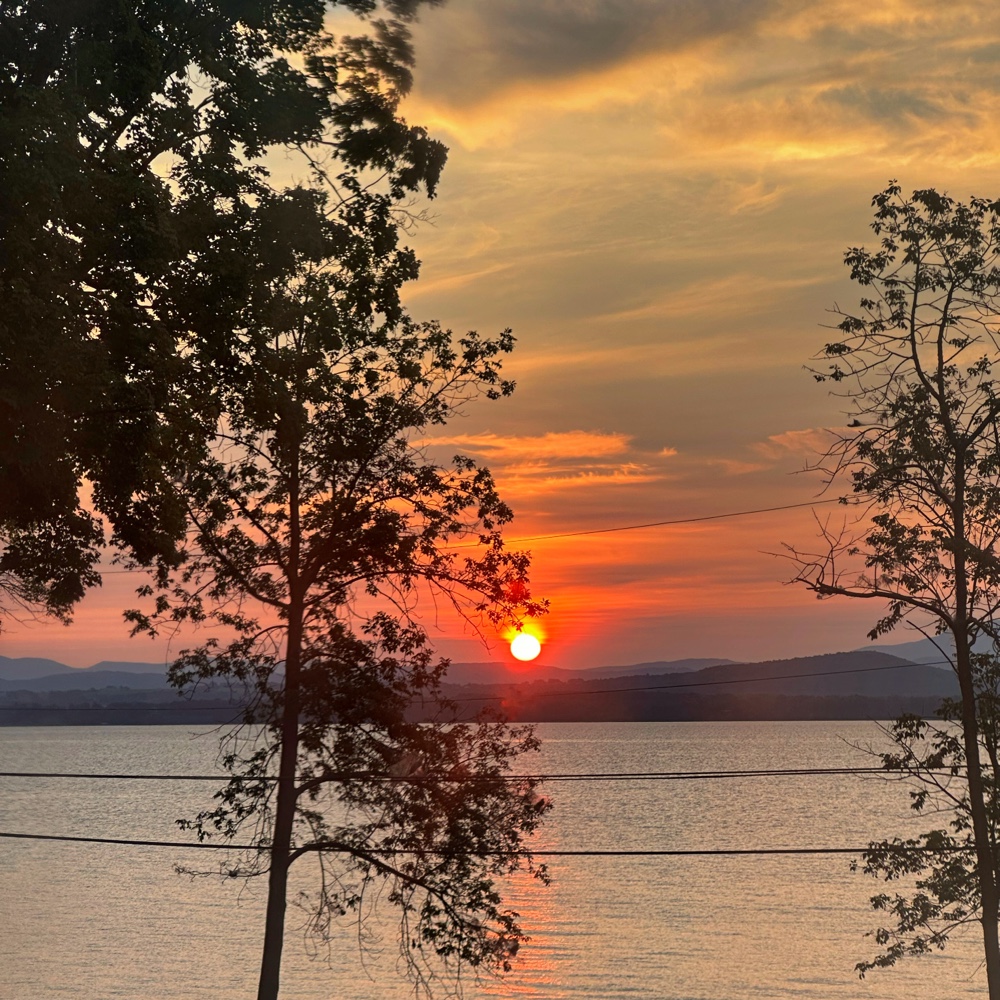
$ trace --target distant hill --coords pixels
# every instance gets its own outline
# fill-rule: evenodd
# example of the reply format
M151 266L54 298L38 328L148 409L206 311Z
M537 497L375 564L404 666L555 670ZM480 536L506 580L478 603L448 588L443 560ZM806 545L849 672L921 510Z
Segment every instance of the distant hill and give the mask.
M633 721L729 719L889 718L909 711L928 714L947 696L957 695L957 683L948 672L876 651L856 651L759 663L723 664L651 681L649 674L572 681L538 680L513 684L449 686L448 693L471 714L483 706L495 705L514 721Z
M954 643L949 633L931 639L927 638L903 643L870 645L861 648L866 651L879 651L898 656L916 663L925 663L951 670L949 660L954 654ZM992 652L993 642L987 637L981 637L974 646L974 651L984 653Z
M882 697L904 693L911 695L943 697L957 692L957 681L948 673L926 664L919 664L884 652L867 650L744 664L732 664L707 668L690 675L690 681L718 687L725 691L752 691L764 693Z
M141 662L119 661L102 661L86 668L81 668L83 672L111 671L146 674L155 674L165 676L168 664L161 662Z
M720 658L700 658L642 663L625 666L611 666L581 669L568 669L533 663L517 665L497 661L477 662L452 662L446 676L450 684L517 683L538 680L563 680L609 678L620 676L657 675L692 671L711 666L734 662Z
M0 679L27 679L41 677L53 674L70 672L74 669L54 660L39 658L11 658L0 656Z
M65 675L80 679L84 683L91 685L95 682L89 675L111 671L133 675L138 674L165 676L167 666L163 663L103 661L85 668L75 668L54 660L39 658L11 658L0 656L0 681L13 680L29 680L57 675Z
M916 663L877 649L754 663L705 660L664 661L575 671L543 666L521 670L497 663L454 663L444 691L458 703L461 718L470 718L487 705L498 707L511 721L673 721L763 719L889 719L905 712L931 715L943 697L957 695L957 684L952 673L926 663ZM50 660L0 660L0 672L48 671L44 676L0 679L0 725L81 724L169 724L193 721L215 724L239 717L239 697L224 685L199 691L197 705L180 698L167 686L162 665L99 663L88 669L74 669ZM422 710L415 704L410 717L420 719ZM139 669L120 670L98 669L112 665Z
M690 658L678 660L645 662L626 666L604 667L562 671L577 679L608 678L626 676L643 676L693 672L710 667L735 663L736 661L720 658Z
M17 689L43 691L86 689L111 685L147 689L165 684L166 665L162 663L119 661L103 661L85 668L74 668L53 660L37 658L0 658L0 691ZM516 683L528 680L562 680L608 678L617 676L656 675L685 672L732 661L716 658L701 658L574 670L533 664L516 665L500 662L454 663L449 667L448 681L453 684L498 683Z

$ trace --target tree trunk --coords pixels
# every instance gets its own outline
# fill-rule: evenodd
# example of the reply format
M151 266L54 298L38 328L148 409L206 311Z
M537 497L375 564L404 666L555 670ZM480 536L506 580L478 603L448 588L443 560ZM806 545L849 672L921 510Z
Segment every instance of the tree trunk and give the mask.
M299 576L299 564L301 549L301 525L299 513L299 473L296 453L290 473L287 572L289 593L284 692L281 722L279 769L272 844L270 848L270 863L264 939L257 1000L278 1000L292 838L297 804L297 771L299 736L301 655L303 634L304 601Z
M979 749L977 702L972 669L969 621L967 569L965 554L963 462L959 461L956 468L955 529L955 617L953 629L956 653L956 669L962 696L962 724L970 807L977 861L977 871L981 900L981 917L989 1000L1000 1000L1000 939L998 933L998 894L995 863L992 851Z
M270 850L270 864L265 922L265 930L257 1000L278 1000L286 908L289 862L297 799L296 778L298 751L298 720L299 640L301 636L301 621L297 636L293 646L293 628L289 627L278 783L273 838Z
M983 931L985 960L990 1000L1000 1000L1000 937L998 931L998 895L993 854L991 848L980 757L975 692L972 679L968 633L964 635L962 643L956 629L956 664L962 696L962 722L970 805L977 860L977 870L981 899L981 920Z

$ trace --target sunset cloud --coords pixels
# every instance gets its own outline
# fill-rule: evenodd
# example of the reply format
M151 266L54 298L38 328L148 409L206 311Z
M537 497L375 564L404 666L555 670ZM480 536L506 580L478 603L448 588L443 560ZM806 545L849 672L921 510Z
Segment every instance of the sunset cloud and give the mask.
M769 436L766 441L758 442L752 445L753 450L762 457L775 461L792 456L815 463L836 441L844 429L828 428L809 428L798 430L791 430Z
M630 435L615 433L589 432L578 430L566 432L548 432L539 436L503 436L488 432L472 435L438 436L424 439L419 444L427 446L454 446L470 454L484 456L494 462L506 463L527 460L584 458L623 454L629 450Z
M633 0L626 4L613 0L493 0L489 3L460 3L426 17L418 33L418 43L434 31L434 44L420 71L423 90L433 96L442 96L454 104L476 103L516 81L555 81L589 75L651 52L678 52L720 37L751 31L764 15L778 6L776 0L699 0L698 4L677 0Z
M666 318L709 312L714 316L742 313L767 308L777 296L790 290L805 288L822 282L822 277L781 278L743 273L736 273L696 282L638 307L611 314L593 317L595 322L614 320L628 321L656 317Z
M552 432L537 436L503 436L488 432L473 435L435 436L416 443L422 447L451 447L480 458L493 472L503 493L514 500L557 491L652 483L662 479L664 474L654 461L675 456L676 449L664 447L653 456L640 455L633 447L630 434L576 431Z
M410 314L457 331L514 331L518 341L503 370L518 386L512 398L478 406L421 442L435 462L463 453L490 468L516 514L511 537L615 529L614 533L531 542L535 590L554 602L546 630L557 639L549 662L572 666L688 655L770 656L862 645L876 610L814 598L784 585L789 573L771 555L786 540L808 549L817 530L809 508L640 531L620 527L810 502L820 489L819 477L795 474L819 455L843 420L843 402L815 383L805 367L828 339L833 303L852 308L860 294L842 263L846 247L872 244L871 197L895 177L906 191L933 186L959 197L1000 197L1000 6L974 0L450 0L423 10L415 31L415 85L403 112L451 147L438 196L428 207L435 221L404 234L422 263L421 277L402 290ZM78 635L93 643L85 607L71 630L5 636L7 655L51 655ZM118 575L88 601L102 616L130 602ZM112 658L152 658L118 648ZM113 652L94 648L89 663ZM461 658L482 656L470 643Z
M500 0L487 4L456 0L428 14L418 30L418 45L425 56L419 67L414 112L474 147L484 140L520 143L537 129L559 129L567 111L588 112L600 126L586 136L619 156L628 156L625 128L642 120L648 134L662 138L670 159L724 155L731 162L788 162L839 159L850 156L933 157L936 162L966 161L995 152L1000 26L996 9L981 3L880 2L815 0L792 6L768 1L703 0L698 4L654 0L572 2L568 0ZM623 119L621 105L635 109Z

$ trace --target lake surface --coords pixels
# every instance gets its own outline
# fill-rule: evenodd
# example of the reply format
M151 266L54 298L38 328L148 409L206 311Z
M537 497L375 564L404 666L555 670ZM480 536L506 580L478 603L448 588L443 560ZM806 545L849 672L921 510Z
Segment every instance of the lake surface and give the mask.
M513 973L502 982L464 983L465 996L597 1000L739 1000L743 998L852 998L924 1000L986 995L975 933L939 955L912 960L859 981L852 967L875 952L865 933L877 924L866 902L879 883L849 869L848 856L556 858L551 888L522 883L511 887L531 940ZM240 1000L255 996L264 886L177 875L173 865L204 863L204 854L176 849L0 840L0 997L22 1000L65 998L148 1000ZM851 846L932 826L909 815L906 786L854 775L683 781L552 783L546 790L556 802L539 849L645 849ZM544 751L523 769L546 773L870 766L872 762L851 744L879 741L875 724L853 722L540 724ZM182 839L172 821L208 805L214 786L191 782L145 782L2 778L0 782L0 830L148 839ZM0 728L0 770L204 774L215 771L216 737L181 727L38 728ZM388 923L383 941L359 960L357 927L347 921L330 954L310 956L292 910L285 952L283 996L291 1000L393 1000L413 995L395 973L395 944Z

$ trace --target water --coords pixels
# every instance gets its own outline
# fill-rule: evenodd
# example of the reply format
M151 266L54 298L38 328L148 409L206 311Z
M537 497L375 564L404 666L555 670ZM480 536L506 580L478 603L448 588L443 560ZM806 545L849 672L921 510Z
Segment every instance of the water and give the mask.
M597 1000L724 1000L739 998L852 998L924 1000L986 995L975 931L944 953L909 961L859 982L852 967L875 952L863 935L876 924L865 902L878 883L850 870L847 856L822 856L554 859L552 887L520 883L511 887L532 942L523 950L514 973L501 983L463 984L470 1000L498 997ZM177 849L0 841L0 996L6 1000L205 1000L240 1000L255 995L264 885L176 875L173 865L204 863L204 855ZM642 849L864 845L869 839L913 832L930 824L909 815L905 786L848 775L838 776L639 783L559 783L547 789L557 804L539 846L564 849ZM548 773L867 766L872 763L850 744L878 740L878 728L868 723L744 723L548 724L539 727L545 750L529 769ZM101 782L0 778L0 830L149 839L181 839L172 820L207 806L214 786L192 782ZM2 770L205 774L214 771L215 738L180 727L0 728ZM412 994L398 978L391 924L371 925L384 936L359 959L358 927L346 923L330 954L310 956L293 913L285 953L283 996L293 1000L395 1000Z

